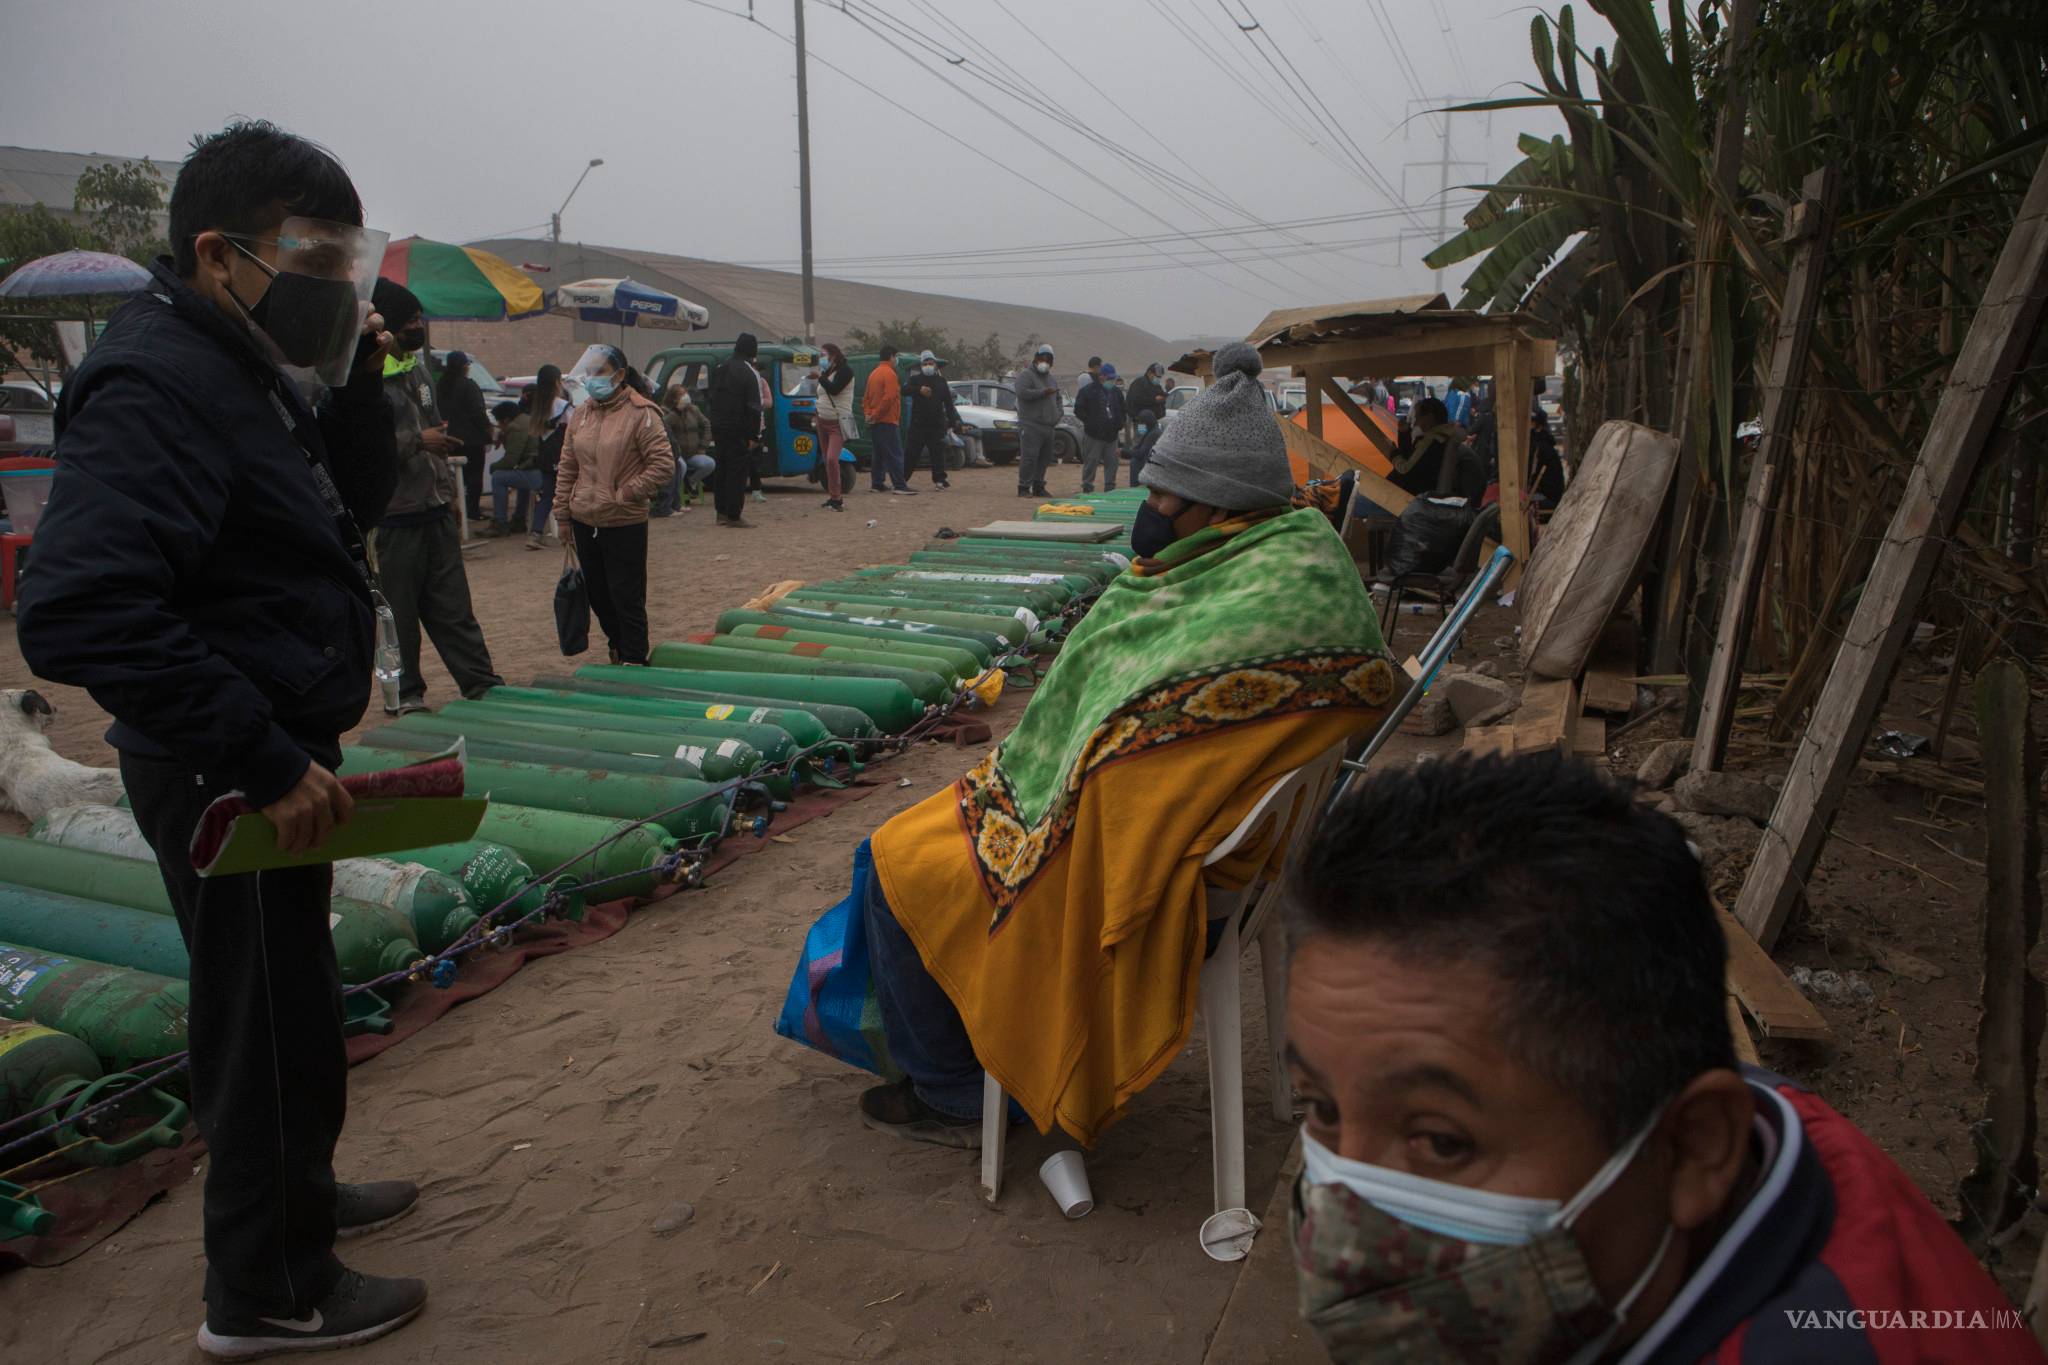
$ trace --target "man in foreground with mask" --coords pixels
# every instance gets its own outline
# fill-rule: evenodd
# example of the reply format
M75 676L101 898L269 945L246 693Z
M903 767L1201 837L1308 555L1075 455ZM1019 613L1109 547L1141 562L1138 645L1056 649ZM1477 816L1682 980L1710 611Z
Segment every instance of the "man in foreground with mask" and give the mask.
M1336 805L1300 865L1292 892L1287 1038L1293 1080L1307 1112L1292 1228L1303 1317L1338 1362L1657 1362L2040 1361L2043 1355L1999 1290L1908 1177L1836 1111L1781 1077L1737 1065L1725 1007L1726 944L1698 863L1678 826L1581 761L1549 753L1507 759L1460 756L1379 771Z
M190 956L189 1065L195 1117L209 1150L204 1200L207 1313L198 1344L224 1359L348 1345L393 1331L423 1307L425 1285L347 1271L332 1251L337 1232L368 1231L410 1211L418 1192L409 1182L337 1185L331 1163L347 1102L340 983L329 923L329 865L198 879L189 858L191 835L203 810L219 795L238 790L273 822L287 851L315 849L350 815L351 798L338 781L339 737L361 719L371 690L373 596L359 527L383 510L397 477L392 427L379 385L388 337L365 311L386 234L364 231L358 192L330 153L265 123L239 123L198 143L180 171L168 206L172 255L155 263L151 288L124 306L63 390L54 491L36 535L34 574L25 579L17 639L37 675L85 688L109 714L127 795L159 862Z
M1188 406L1160 441L1142 476L1152 492L1131 536L1138 562L1112 582L1067 640L1012 734L964 778L883 825L855 867L874 990L891 1059L906 1079L865 1092L859 1106L867 1125L907 1139L964 1147L979 1145L984 1067L1038 1126L1091 1143L1172 1060L1190 1033L1208 936L1206 883L1241 888L1267 861L1273 840L1205 873L1202 862L1279 777L1372 727L1395 697L1395 678L1358 573L1325 516L1289 506L1294 492L1283 442L1257 383L1258 354L1241 342L1217 354L1219 381Z

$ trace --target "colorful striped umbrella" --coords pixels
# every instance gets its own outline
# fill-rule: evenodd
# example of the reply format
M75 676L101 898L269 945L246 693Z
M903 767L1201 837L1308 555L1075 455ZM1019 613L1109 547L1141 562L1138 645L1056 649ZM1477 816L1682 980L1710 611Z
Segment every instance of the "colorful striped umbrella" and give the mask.
M388 243L379 274L406 287L420 299L426 318L446 320L508 320L539 315L547 305L540 287L526 275L500 257L481 249L407 236Z

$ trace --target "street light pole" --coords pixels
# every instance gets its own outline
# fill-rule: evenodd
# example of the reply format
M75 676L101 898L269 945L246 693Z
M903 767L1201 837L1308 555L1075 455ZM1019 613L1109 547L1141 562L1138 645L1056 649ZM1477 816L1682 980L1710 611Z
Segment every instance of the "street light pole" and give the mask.
M558 266L559 247L561 240L561 227L562 215L591 170L601 166L605 163L602 158L591 158L561 205L551 216L551 235L552 245L550 267Z
M801 286L805 342L816 343L815 327L810 155L807 94L807 64L804 13L804 0L794 0L795 20L794 30L800 175Z

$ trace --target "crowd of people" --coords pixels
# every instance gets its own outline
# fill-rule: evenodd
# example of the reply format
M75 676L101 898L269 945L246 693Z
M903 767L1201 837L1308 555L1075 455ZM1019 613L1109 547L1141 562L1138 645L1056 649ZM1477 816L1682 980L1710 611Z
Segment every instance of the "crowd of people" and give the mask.
M1678 825L1581 761L1552 753L1375 768L1311 830L1269 825L1227 861L1206 858L1275 780L1377 724L1404 686L1351 558L1320 509L1301 506L1252 348L1238 343L1216 353L1216 380L1160 427L1158 366L1124 392L1112 366L1092 361L1074 401L1087 438L1082 487L1111 486L1121 457L1147 492L1131 529L1132 561L1070 632L1011 733L964 777L880 825L855 868L876 1015L901 1078L860 1095L860 1120L895 1138L974 1147L988 1077L1036 1124L1091 1141L1182 1053L1218 924L1288 836L1307 840L1291 896L1286 1059L1306 1111L1289 1238L1304 1320L1338 1361L2041 1360L2041 1353L1993 1281L1905 1174L1821 1098L1737 1060L1726 1007L1726 945L1698 862ZM326 864L200 879L188 856L194 828L214 798L236 792L270 818L287 853L314 851L351 812L339 741L365 714L381 605L400 629L403 705L424 705L417 636L424 629L467 694L498 683L470 605L455 508L481 506L481 485L445 457L502 442L493 525L575 548L615 660L645 662L647 521L709 481L723 525L741 517L768 392L748 336L710 378L708 414L686 392L656 395L616 347L592 346L567 376L550 366L512 409L482 414L457 357L430 383L419 300L380 281L364 319L360 262L380 256L353 182L330 153L265 123L238 123L196 145L171 193L167 255L62 390L55 480L20 601L17 641L36 675L85 688L108 713L133 814L154 849L190 955L189 1060L193 1113L205 1142L203 1351L226 1360L357 1345L402 1327L426 1306L425 1283L346 1268L335 1238L392 1223L420 1200L411 1181L340 1182L333 1167L349 1086ZM844 429L857 405L876 442L879 489L904 483L902 423L941 488L954 401L929 354L902 385L887 352L858 403L847 357L834 345L817 378L828 505L842 502ZM1015 380L1023 439L1019 491L1040 497L1065 399L1044 346ZM1459 464L1450 411L1428 411L1401 475L1433 489Z

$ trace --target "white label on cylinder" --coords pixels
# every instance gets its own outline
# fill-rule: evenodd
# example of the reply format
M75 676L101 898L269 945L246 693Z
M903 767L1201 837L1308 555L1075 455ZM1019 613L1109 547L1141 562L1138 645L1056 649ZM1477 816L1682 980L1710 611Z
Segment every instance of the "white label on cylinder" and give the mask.
M729 739L719 743L715 751L718 756L728 758L736 756L739 751L740 741Z
M706 751L702 746L686 745L678 746L674 756L679 759L701 766L706 755Z

